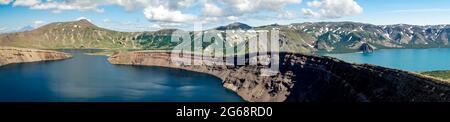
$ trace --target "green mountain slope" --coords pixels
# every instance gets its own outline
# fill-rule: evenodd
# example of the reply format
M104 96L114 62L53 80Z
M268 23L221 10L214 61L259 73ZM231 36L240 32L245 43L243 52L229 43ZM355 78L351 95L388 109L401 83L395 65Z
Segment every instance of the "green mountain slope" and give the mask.
M318 22L316 23L301 23L286 25L280 25L276 24L258 27L254 27L241 23L234 23L224 26L218 27L213 30L221 32L225 32L224 29L243 30L253 29L254 30L271 30L275 29L280 30L280 51L303 53L328 52L350 52L363 51L370 52L373 50L387 48L429 48L450 47L449 43L450 29L450 25L433 25L427 26L407 25L403 24L397 25L378 25L350 22ZM171 42L171 35L177 29L168 29L150 32L122 32L110 30L98 27L85 20L80 20L71 22L62 22L52 23L30 31L12 33L0 35L0 46L5 46L22 47L43 49L80 48L124 49L136 49L165 50L174 48L178 43ZM221 38L225 39L225 47L230 46L234 43L241 44L248 43L248 40L236 38L226 38L224 33ZM201 37L192 35L200 35L201 32L189 32L192 39L201 40ZM243 35L241 34L232 34L232 36L241 36L256 37L256 35L248 34ZM203 43L202 46L207 50L213 42ZM206 30L202 33L205 33L212 30Z
M128 48L132 49L136 48L140 48L140 45L135 43L136 38L142 33L135 33L121 32L104 29L96 26L92 24L86 20L79 20L81 21L68 22L64 22L52 23L41 27L34 30L22 32L7 34L0 36L1 45L5 46L26 47L31 48L50 49L73 48Z

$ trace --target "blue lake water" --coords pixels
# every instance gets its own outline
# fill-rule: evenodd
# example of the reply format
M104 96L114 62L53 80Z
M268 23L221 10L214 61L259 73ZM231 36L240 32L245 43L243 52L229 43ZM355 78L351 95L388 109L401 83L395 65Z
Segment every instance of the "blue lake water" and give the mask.
M450 48L435 48L431 49L388 49L378 50L372 53L365 54L363 53L357 53L335 54L324 54L327 56L335 57L349 62L358 63L364 63L373 64L386 67L406 70L411 71L425 71L446 70L450 70Z
M41 62L18 64L12 64L0 67L0 101L9 101L66 102L81 102L85 101L102 102L119 102L123 101L132 102L239 102L243 101L237 94L224 88L221 83L221 80L213 76L205 74L176 69L156 67L135 66L113 65L107 62L107 56L93 56L85 55L79 50L66 50L74 55L74 58L65 60L57 61Z

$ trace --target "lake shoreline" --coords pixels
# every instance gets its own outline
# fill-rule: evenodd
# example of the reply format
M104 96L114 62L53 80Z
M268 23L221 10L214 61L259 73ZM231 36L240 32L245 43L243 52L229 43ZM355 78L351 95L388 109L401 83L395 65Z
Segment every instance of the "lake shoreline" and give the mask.
M232 66L181 65L175 65L170 59L170 53L152 52L139 51L119 54L110 57L108 61L113 64L124 65L132 65L153 66L168 67L200 72L213 75L222 79L223 86L235 92L247 101L252 102L279 102L336 101L383 102L390 101L402 101L406 102L419 101L448 101L450 97L450 82L411 72L381 67L373 65L363 64L353 64L344 62L334 58L310 56L298 54L286 53L280 53L281 64L280 67L280 73L274 76L259 76L259 66L240 66L236 67ZM340 86L343 83L346 87ZM388 86L390 89L383 89ZM429 87L424 88L424 84ZM428 91L433 88L433 92ZM381 93L384 95L374 95ZM305 94L315 94L305 96ZM192 58L188 55L186 58ZM309 85L310 87L302 88ZM377 91L376 94L371 92ZM390 94L384 94L386 92Z
M372 53L355 53L333 54L327 54L322 56L327 56L336 58L350 62L355 63L363 64L365 63L377 65L387 67L398 69L406 70L416 72L424 72L440 70L450 70L450 64L446 63L450 60L450 48L430 48L426 49L384 49L375 51Z
M0 67L0 101L14 101L59 102L78 102L142 102L242 102L243 100L234 92L230 91L222 86L219 78L207 74L170 68L156 67L122 66L108 63L106 56L97 56L85 55L86 50L64 50L64 52L72 54L75 57L68 60L64 60L51 62L25 63Z
M66 53L54 51L44 50L32 49L26 48L6 47L0 47L0 66L17 63L37 62L41 61L62 60L72 58L72 55Z
M170 63L169 57L171 52L165 51L138 51L121 53L108 57L100 56L107 59L108 63L122 65L136 65L164 67L195 72L209 75L218 78L222 81L222 86L236 94L244 100L248 102L262 102L311 101L320 101L323 99L330 101L347 99L353 101L384 101L389 97L389 99L396 99L399 101L420 101L424 100L443 101L447 101L450 93L450 84L447 80L433 78L422 74L365 64L354 64L341 61L335 58L311 56L306 55L281 52L281 61L286 65L280 65L282 73L275 76L269 77L262 77L258 75L259 70L264 67L254 66L233 67L221 66L206 67L204 66L177 66ZM379 86L370 86L375 83L386 87L404 87L404 89L383 89L395 96L377 96L382 98L372 98L372 93L365 93L369 91L361 91L355 90L361 87L368 87L376 91ZM320 78L315 80L312 80L320 84L313 85L313 89L299 88L298 81L311 80L311 79ZM336 96L334 97L318 99L329 93L334 93L341 90L347 91L340 97ZM352 89L344 88L334 89L335 82L339 84L345 79L346 84L352 86ZM324 92L324 95L312 96L304 96L301 94L316 94ZM427 95L430 97L420 100L415 98L423 95ZM411 91L408 89L414 89L419 88L424 91ZM422 88L420 84L425 84L432 87ZM403 91L413 96L402 96ZM434 92L425 92L432 88ZM327 77L335 77L330 79L321 79ZM357 82L366 82L364 85ZM357 84L351 83L353 79ZM386 84L378 84L381 81ZM398 86L396 85L408 85L406 86ZM333 89L329 89L326 87L332 87ZM328 89L322 89L324 87Z

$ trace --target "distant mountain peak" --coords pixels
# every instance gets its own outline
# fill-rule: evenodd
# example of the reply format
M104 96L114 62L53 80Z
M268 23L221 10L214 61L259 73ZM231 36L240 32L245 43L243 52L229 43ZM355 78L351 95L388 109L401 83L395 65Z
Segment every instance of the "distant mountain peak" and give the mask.
M86 19L81 19L76 22L86 23L90 23L90 21Z
M19 32L30 31L36 28L30 25L26 25L28 26L25 26L17 30L16 32Z
M230 24L228 25L246 25L246 24L239 22L234 22Z
M91 27L96 26L89 21L90 20L85 19L81 19L72 23L77 24L81 26Z
M252 28L252 27L246 24L238 22L234 22L234 23L229 24L225 26L221 26L215 29L218 30L248 30Z
M93 24L88 20L84 19L80 19L80 20L64 22L56 22L45 25L38 28L34 31L42 31L57 30L81 30L89 28L99 28L99 27Z

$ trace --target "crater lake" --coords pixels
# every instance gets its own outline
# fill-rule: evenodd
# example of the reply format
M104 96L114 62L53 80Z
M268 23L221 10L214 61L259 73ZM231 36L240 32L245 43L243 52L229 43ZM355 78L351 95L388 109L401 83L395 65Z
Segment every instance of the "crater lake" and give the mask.
M109 63L106 56L95 56L83 54L91 50L63 50L72 54L74 58L58 61L39 62L16 64L12 64L0 67L0 101L5 102L17 101L26 102L127 102L242 102L243 100L235 93L223 87L220 79L211 75L183 70L177 69L158 67L134 66L114 65Z
M450 48L432 48L430 49L385 49L377 50L372 53L355 53L333 54L323 54L323 55L337 58L348 62L357 63L364 63L377 65L396 69L400 69L410 71L420 72L427 71L446 70L450 70Z

